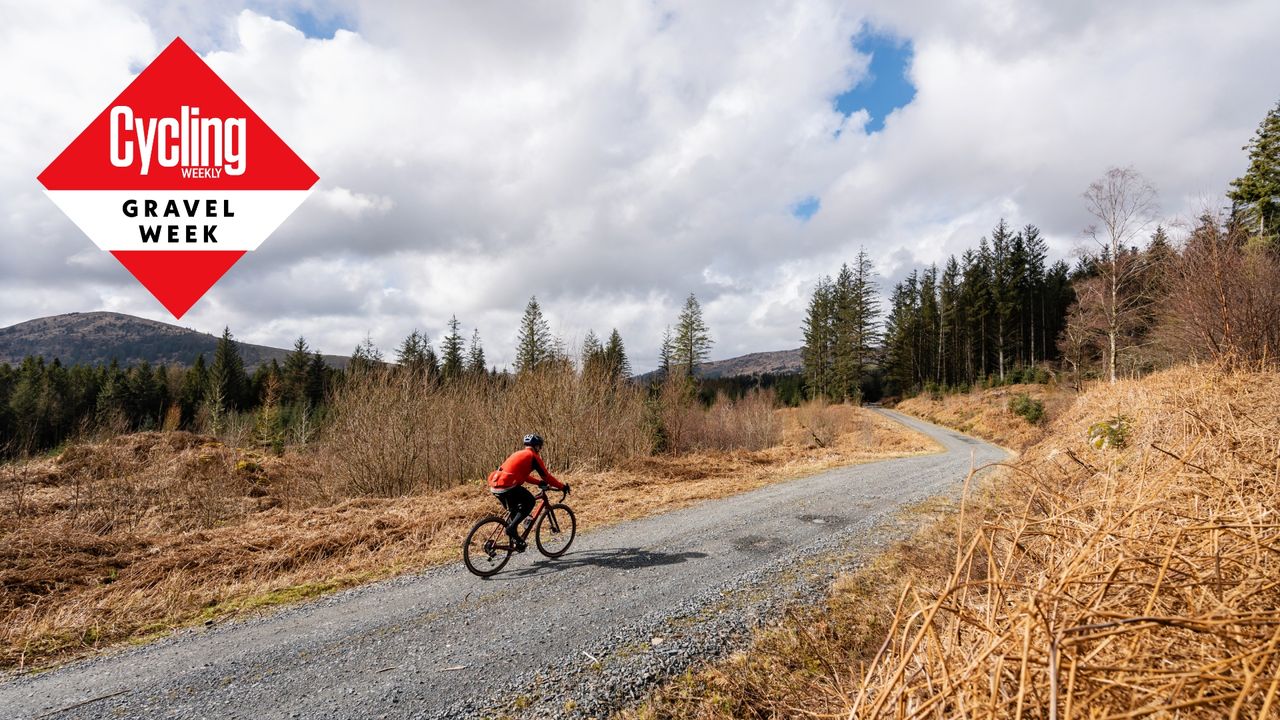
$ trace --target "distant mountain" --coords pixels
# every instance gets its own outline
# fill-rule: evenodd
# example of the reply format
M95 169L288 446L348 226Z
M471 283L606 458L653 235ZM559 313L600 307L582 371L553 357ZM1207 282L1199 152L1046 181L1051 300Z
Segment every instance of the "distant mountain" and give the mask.
M704 363L698 367L697 376L709 379L769 374L779 375L802 372L802 350L798 348L793 350L762 352L752 353L732 358ZM640 375L637 379L647 381L655 375L656 371Z
M0 363L19 364L26 356L37 355L49 360L56 358L65 364L109 364L113 358L126 366L146 361L154 365L190 365L201 352L210 362L218 340L216 336L173 325L113 312L90 312L65 314L35 319L0 329ZM250 369L274 359L282 362L290 350L238 342L240 354ZM346 367L348 357L326 355L325 359L333 367Z
M798 373L802 371L802 349L752 353L728 359L705 363L698 368L698 376L706 378L717 378L750 375Z

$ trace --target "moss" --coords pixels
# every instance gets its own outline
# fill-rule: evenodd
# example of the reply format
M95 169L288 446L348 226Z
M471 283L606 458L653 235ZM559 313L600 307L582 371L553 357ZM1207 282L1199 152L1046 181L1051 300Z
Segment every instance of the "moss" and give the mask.
M251 596L224 601L217 601L206 607L196 619L197 622L214 619L235 613L279 606L313 598L357 584L364 578L350 577L286 587Z

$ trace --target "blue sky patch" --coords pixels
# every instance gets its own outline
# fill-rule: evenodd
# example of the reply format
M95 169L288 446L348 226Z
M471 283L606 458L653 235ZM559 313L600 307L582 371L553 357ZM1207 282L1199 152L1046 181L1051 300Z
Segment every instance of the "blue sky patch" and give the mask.
M301 9L289 13L286 21L304 33L307 38L316 39L332 39L338 29L352 29L352 23L340 13L317 13L307 9Z
M792 216L802 221L807 221L819 211L821 204L820 199L815 196L807 196L791 206L790 211Z
M872 55L868 72L857 84L834 99L835 109L846 117L860 109L866 109L870 116L866 129L869 134L883 130L885 118L895 109L906 106L914 99L916 90L907 77L907 72L913 56L913 46L909 40L865 29L852 39L853 46L859 53Z

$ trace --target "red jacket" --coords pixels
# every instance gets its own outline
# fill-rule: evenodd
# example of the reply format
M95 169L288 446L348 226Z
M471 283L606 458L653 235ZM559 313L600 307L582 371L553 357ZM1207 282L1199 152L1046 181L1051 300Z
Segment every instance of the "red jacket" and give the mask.
M527 482L531 482L531 475L535 470L547 484L556 489L563 489L564 485L549 472L538 454L531 449L527 447L510 455L499 468L491 473L488 478L488 484L491 490L507 490Z

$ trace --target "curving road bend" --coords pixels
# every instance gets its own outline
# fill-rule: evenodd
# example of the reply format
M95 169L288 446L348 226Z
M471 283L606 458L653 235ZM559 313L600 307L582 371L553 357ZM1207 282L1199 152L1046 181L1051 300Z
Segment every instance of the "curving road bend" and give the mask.
M930 496L957 492L969 469L1004 459L1006 451L971 437L887 410L876 410L938 441L941 453L846 467L583 534L565 557L553 562L531 552L514 558L497 577L481 581L456 564L364 586L259 617L181 633L152 644L72 664L49 672L0 680L0 717L7 718L422 718L512 715L528 717L598 717L638 699L648 687L692 664L740 645L751 627L778 615L786 604L819 599L836 570L855 567L894 537L896 510Z

